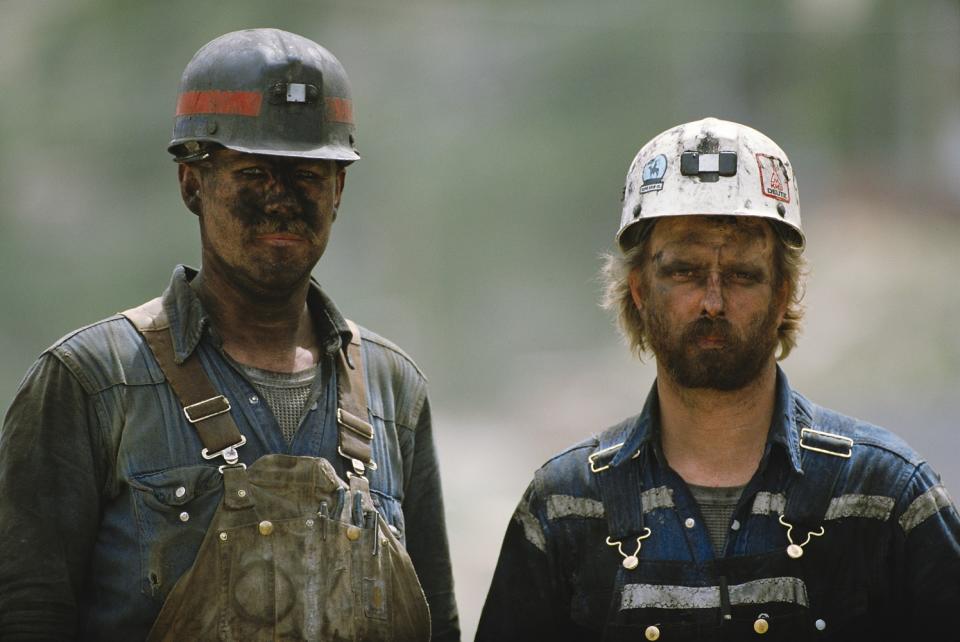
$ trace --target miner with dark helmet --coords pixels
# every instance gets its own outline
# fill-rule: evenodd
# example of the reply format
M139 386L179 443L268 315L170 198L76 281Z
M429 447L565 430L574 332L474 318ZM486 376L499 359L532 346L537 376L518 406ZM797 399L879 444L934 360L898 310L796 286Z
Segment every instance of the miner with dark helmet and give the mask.
M429 640L459 640L440 484L425 378L414 362L395 344L343 317L310 274L326 248L343 194L347 166L358 160L349 80L333 54L308 39L275 28L228 32L201 48L183 71L170 150L177 162L182 199L199 223L203 262L199 271L179 264L162 296L71 333L45 351L27 374L0 431L0 639L193 640Z

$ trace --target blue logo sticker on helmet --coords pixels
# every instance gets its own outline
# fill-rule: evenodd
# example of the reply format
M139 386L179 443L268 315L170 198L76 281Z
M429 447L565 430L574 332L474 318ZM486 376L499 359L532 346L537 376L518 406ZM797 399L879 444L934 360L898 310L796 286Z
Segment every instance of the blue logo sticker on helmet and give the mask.
M665 155L661 154L648 161L644 166L642 172L642 176L643 184L638 191L642 194L653 191L660 191L663 187L663 178L666 172L667 166L667 159Z

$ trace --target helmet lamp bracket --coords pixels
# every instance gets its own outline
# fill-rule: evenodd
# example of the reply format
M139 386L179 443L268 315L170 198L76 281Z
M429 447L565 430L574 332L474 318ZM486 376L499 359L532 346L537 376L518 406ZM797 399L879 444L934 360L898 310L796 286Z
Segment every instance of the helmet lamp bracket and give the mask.
M737 153L730 151L721 151L717 153L703 153L695 151L685 151L681 154L680 171L683 176L698 176L701 182L717 182L720 176L728 177L735 176L737 172Z

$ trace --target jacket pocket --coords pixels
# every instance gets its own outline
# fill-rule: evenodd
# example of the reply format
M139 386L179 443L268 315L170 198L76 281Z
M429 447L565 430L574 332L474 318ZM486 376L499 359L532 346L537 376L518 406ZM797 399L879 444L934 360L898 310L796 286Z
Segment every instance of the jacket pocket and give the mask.
M222 496L222 477L215 466L190 466L131 476L130 480L138 531L141 577L140 584L142 593L162 602L178 580L191 566Z

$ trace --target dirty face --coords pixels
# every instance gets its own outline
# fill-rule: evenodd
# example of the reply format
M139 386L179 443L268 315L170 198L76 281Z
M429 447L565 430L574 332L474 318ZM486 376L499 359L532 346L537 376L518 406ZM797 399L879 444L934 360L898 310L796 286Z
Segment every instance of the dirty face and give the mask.
M658 221L651 234L649 245L649 260L630 274L631 295L648 328L650 345L658 361L681 387L738 390L755 380L772 361L777 343L777 331L786 309L786 287L775 288L774 269L775 240L773 231L762 221L740 217L683 216L665 218Z
M244 291L260 296L279 296L304 283L326 248L344 184L345 172L332 161L247 154L225 149L214 152L209 160L201 164L180 166L181 191L186 205L200 217L203 264L204 272L215 272Z

